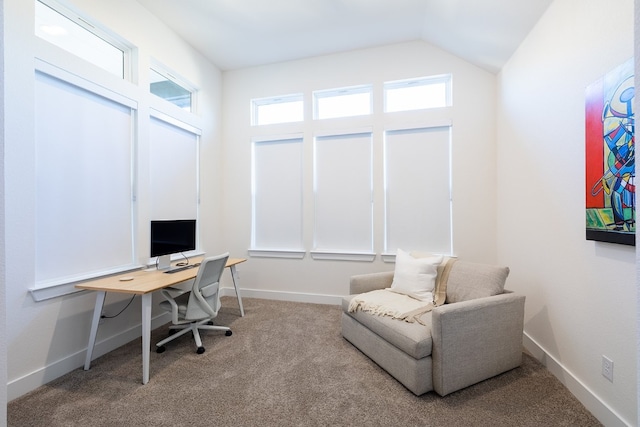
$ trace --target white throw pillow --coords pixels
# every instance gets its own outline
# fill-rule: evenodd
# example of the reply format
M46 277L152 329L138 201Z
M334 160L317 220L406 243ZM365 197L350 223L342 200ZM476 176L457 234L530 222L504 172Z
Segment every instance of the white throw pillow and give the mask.
M415 258L398 248L396 256L394 276L391 289L396 292L405 294L422 301L433 302L433 295L437 273L437 267L443 260L443 255L432 255L419 258Z

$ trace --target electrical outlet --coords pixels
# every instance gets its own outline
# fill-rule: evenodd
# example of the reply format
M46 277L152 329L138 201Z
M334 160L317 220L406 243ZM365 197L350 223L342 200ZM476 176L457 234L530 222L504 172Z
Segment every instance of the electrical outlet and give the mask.
M603 355L602 358L602 375L610 381L613 382L613 374L614 362L610 359L607 357Z

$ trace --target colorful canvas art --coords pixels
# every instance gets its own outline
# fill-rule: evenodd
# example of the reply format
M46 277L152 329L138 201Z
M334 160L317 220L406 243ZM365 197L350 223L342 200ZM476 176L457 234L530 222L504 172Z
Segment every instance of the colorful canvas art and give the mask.
M590 240L635 245L636 216L635 209L635 182L634 113L633 109L634 95L634 61L630 59L589 86L586 92L586 239Z

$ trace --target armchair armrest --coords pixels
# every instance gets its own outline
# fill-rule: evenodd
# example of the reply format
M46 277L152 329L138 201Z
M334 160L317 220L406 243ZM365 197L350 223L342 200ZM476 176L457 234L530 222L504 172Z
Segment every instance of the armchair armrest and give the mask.
M372 273L352 276L350 280L350 293L351 295L364 293L375 290L389 288L393 281L394 271L387 271L389 272Z
M432 335L433 385L436 392L443 396L521 365L525 296L506 291L499 295L443 305L434 309L432 315Z

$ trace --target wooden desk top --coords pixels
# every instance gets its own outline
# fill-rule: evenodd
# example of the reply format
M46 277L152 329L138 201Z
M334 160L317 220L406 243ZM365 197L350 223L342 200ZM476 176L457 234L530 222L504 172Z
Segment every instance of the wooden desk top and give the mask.
M163 270L150 270L146 269L133 271L76 284L75 287L79 289L98 291L116 292L141 295L152 292L195 278L199 268L192 268L170 274L165 274ZM229 258L226 263L226 267L230 267L246 261L246 259L240 258ZM203 257L191 258L190 261L196 263L202 261ZM124 278L133 278L129 280L121 280Z

